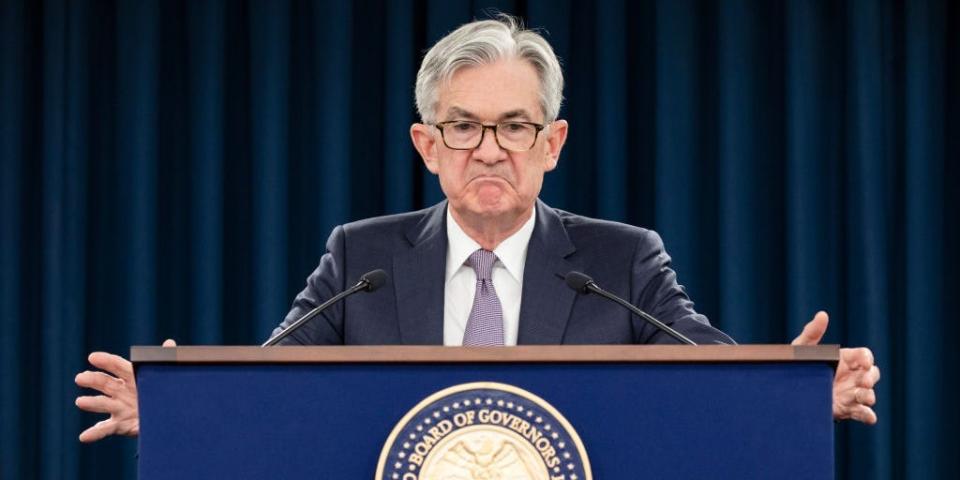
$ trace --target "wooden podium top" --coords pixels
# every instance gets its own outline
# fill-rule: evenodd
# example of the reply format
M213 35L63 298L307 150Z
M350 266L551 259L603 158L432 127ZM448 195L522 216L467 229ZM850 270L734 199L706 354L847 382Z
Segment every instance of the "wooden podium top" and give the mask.
M703 363L815 362L830 363L835 367L839 359L839 345L800 346L780 345L711 345L697 346L675 345L582 345L552 346L479 347L409 346L287 346L262 348L255 346L192 346L176 347L132 346L130 359L135 363L199 363L204 364L225 363L389 363L400 362L423 363L523 363L569 362L603 363L617 362L678 363L692 362Z

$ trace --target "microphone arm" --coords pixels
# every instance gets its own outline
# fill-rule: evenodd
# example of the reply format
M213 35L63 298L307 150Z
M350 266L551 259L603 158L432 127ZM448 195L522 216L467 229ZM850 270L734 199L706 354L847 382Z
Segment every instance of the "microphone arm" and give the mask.
M371 292L379 288L385 283L387 276L386 272L378 269L362 275L360 280L354 285L348 289L336 295L320 305L306 313L297 320L262 344L261 347L266 347L273 346L291 334L317 315L330 306L338 302L344 298L360 291L366 291Z
M658 329L669 335L681 343L689 345L697 345L696 343L676 330L667 325L630 303L614 294L606 291L594 282L592 278L580 272L572 271L565 278L567 285L581 293L594 293L614 302L626 308L636 315L642 318L653 325Z

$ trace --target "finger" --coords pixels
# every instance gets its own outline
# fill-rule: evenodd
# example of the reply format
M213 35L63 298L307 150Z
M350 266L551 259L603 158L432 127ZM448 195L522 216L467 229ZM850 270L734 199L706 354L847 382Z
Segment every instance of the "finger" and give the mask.
M877 415L873 409L867 406L860 405L851 409L849 417L850 418L868 425L873 425L877 423L878 419Z
M177 346L176 342L172 339L166 339L162 344L163 347L175 347Z
M96 367L111 373L116 376L126 381L134 382L134 378L132 364L127 360L122 357L112 354L104 352L92 352L88 358L89 362Z
M835 401L839 407L845 410L850 409L857 405L858 405L857 394L858 388L854 387L855 388L847 388L840 391L835 394Z
M880 369L876 366L872 366L867 372L860 376L857 380L857 386L868 388L872 388L879 382L880 378Z
M849 369L853 370L864 369L864 370L869 369L874 365L874 357L871 350L869 348L861 347L859 348L847 348L841 349L841 357Z
M819 343L826 331L829 321L827 313L823 311L819 311L811 321L806 324L802 332L791 343L791 345L815 345Z
M121 379L112 376L102 372L85 371L79 374L75 378L75 382L78 386L97 390L111 397L115 397L123 393L125 386L125 382Z
M84 431L79 435L79 439L81 442L88 443L97 441L116 432L116 422L109 420L103 420L92 426Z
M855 391L854 398L857 403L862 405L871 406L875 405L876 401L876 395L874 389L864 388L856 388Z
M95 413L114 413L122 408L119 402L112 398L104 396L81 396L76 399L75 403L77 407L83 410Z

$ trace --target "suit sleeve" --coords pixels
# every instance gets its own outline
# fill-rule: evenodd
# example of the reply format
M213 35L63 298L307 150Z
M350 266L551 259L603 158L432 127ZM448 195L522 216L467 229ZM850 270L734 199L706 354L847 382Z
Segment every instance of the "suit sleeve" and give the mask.
M333 230L326 244L326 252L321 259L317 268L308 276L305 287L295 298L291 309L281 324L272 332L274 336L303 315L344 289L346 240L343 226L338 226ZM344 302L339 302L312 319L296 331L281 341L279 345L339 345L344 343Z
M708 319L694 310L694 305L687 295L684 289L677 281L677 275L670 267L671 259L665 251L661 238L654 231L646 231L644 236L638 243L633 264L633 278L637 284L633 286L635 293L634 303L644 310L689 338L698 344L735 344L734 340L721 331L711 326ZM675 339L639 318L635 318L638 343L678 343Z

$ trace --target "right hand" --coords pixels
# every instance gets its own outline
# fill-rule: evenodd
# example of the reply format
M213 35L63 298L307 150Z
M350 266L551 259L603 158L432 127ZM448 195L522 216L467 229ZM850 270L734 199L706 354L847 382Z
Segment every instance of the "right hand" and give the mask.
M104 352L92 352L87 359L95 367L103 371L84 371L76 376L75 381L78 386L98 390L102 395L77 397L75 404L81 409L90 412L110 414L108 418L97 423L80 434L79 440L86 443L96 441L111 435L137 436L139 432L139 423L137 393L132 363L122 357ZM175 347L177 343L169 339L163 342L163 347Z

